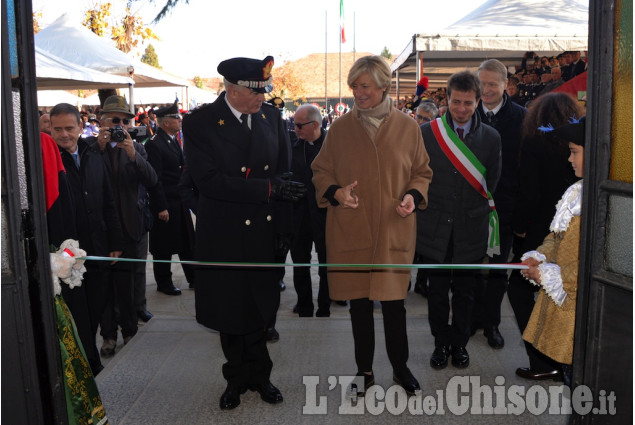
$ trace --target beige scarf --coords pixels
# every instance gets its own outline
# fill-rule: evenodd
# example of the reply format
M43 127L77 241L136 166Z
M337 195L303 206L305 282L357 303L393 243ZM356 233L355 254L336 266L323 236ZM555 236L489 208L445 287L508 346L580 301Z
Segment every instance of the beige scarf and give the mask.
M391 112L392 106L392 101L387 95L384 100L374 108L365 109L359 108L355 103L352 112L359 118L372 141L374 141L378 130L383 121L388 117Z

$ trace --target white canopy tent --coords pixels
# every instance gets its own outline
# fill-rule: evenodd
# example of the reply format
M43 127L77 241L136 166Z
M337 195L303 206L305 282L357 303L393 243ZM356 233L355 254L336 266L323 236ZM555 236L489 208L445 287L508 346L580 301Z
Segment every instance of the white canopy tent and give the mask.
M393 79L392 95L413 95L422 69L423 75L428 76L431 88L444 86L449 76L460 69L477 68L482 61L491 58L499 59L508 66L519 65L525 52L532 51L539 55L551 56L567 50L576 50L585 51L588 47L588 1L582 0L490 0L438 34L414 34L405 49L392 63Z
M217 98L216 94L210 91L199 89L190 85L189 87L159 87L135 88L135 100L137 105L142 106L151 106L173 103L176 97L185 109L189 110L206 103L211 103ZM99 99L97 94L85 98L83 104L88 105L99 105ZM186 90L189 97L188 105L181 100L185 99Z
M37 33L34 37L36 48L59 58L66 64L71 64L114 75L129 77L133 79L130 89L130 96L129 101L132 108L134 103L133 85L137 87L189 86L189 82L138 61L131 56L117 49L108 39L98 36L79 23L73 21L69 15L63 14L51 24Z
M60 103L67 103L75 106L79 108L84 104L84 99L64 90L43 90L37 92L38 107L40 108L48 107L52 107Z
M68 62L48 52L44 51L37 46L35 47L36 75L38 89L57 90L80 88L88 89L116 87L128 87L135 82L130 78L106 73L98 71Z

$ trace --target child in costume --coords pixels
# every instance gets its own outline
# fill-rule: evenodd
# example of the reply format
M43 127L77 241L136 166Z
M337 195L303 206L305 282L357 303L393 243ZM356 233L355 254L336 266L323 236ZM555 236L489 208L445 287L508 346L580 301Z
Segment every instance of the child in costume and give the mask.
M530 269L522 271L523 276L533 283L541 287L537 300L526 328L523 334L523 338L541 352L562 364L563 379L566 385L571 386L571 368L573 352L579 260L579 251L583 180L580 180L568 188L556 207L556 213L550 226L551 232L536 250L525 253L521 258L523 264L528 265ZM563 138L569 142L570 155L569 159L577 177L583 178L585 121L584 116L578 121L572 119L570 123L552 130L554 136Z

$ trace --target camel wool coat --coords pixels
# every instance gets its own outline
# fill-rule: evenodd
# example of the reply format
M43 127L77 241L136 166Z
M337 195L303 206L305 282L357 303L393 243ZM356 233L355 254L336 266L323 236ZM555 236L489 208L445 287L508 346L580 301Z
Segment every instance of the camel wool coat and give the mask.
M559 264L561 271L563 288L567 295L562 305L558 307L541 287L531 316L523 334L523 338L544 354L560 363L572 365L578 279L580 231L581 217L574 216L565 232L549 234L537 251L546 256L547 262Z
M416 239L416 216L414 212L404 219L395 210L407 192L414 189L424 197L417 207L423 210L427 205L427 193L432 174L419 126L411 117L391 107L388 115L380 124L374 140L368 134L356 108L336 120L330 128L322 148L312 165L318 206L327 208L326 237L327 262L341 264L412 264ZM405 299L411 270L391 268L377 269L329 268L328 274L330 298L336 300L347 300L365 298L382 301ZM333 205L324 195L331 186L343 187L358 180L355 193L359 201L357 209L348 209Z

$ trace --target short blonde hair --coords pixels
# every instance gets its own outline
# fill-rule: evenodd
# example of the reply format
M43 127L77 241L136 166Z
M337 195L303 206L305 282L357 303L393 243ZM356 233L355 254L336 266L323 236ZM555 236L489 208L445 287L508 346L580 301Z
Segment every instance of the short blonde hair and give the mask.
M378 87L384 89L384 99L391 85L392 79L392 74L389 66L383 57L375 55L369 55L356 60L349 72L347 80L349 87L364 73L368 73Z

